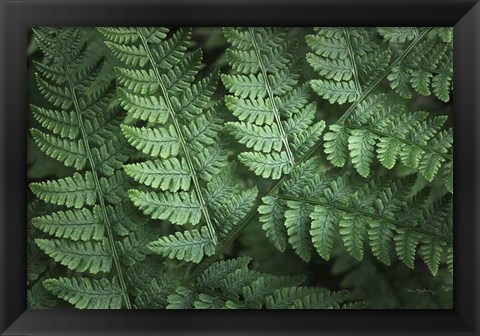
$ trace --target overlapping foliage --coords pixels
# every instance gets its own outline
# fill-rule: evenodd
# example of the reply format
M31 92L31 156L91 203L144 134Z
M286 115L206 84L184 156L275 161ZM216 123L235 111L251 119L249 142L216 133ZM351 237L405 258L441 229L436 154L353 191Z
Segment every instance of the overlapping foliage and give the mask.
M33 100L31 138L44 156L38 156L35 176L43 174L40 165L49 157L65 166L29 184L34 198L29 208L28 253L28 303L31 308L74 307L82 309L126 308L143 309L298 309L385 308L445 307L451 305L451 291L444 290L438 299L415 300L404 286L431 285L437 292L450 286L453 272L453 136L451 125L452 55L452 29L407 27L286 29L255 27L212 29L211 41L201 39L202 30L186 28L135 27L99 28L36 28L33 32L41 56L35 62L35 87L41 95ZM377 280L379 288L395 298L382 300L372 288ZM226 54L216 58L218 45ZM226 67L212 67L210 61ZM206 67L201 59L206 51Z

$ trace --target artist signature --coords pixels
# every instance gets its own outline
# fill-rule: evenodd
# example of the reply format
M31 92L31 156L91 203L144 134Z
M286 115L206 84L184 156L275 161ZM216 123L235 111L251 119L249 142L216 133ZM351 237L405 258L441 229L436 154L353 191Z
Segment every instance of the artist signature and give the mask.
M408 288L407 291L408 293L425 294L436 296L436 292L430 289L424 288Z

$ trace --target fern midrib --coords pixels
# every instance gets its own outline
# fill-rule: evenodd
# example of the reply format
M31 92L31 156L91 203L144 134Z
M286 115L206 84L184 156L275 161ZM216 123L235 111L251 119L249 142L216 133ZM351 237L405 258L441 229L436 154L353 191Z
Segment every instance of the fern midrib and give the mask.
M363 101L384 78L389 74L391 70L405 59L405 58L418 43L422 41L431 30L432 28L430 27L421 32L409 45L395 61L391 63L379 77L368 87L356 101L352 103L352 104L342 116L338 119L337 124L343 124L345 121L358 105L359 103Z
M246 225L258 215L257 209L261 204L261 197L259 198L249 212L240 223L238 223L222 241L218 244L217 251L215 254L205 259L197 266L186 280L188 281L193 279L209 266L222 254L224 249L242 232ZM336 123L343 123L344 121L359 103L365 99L371 91L375 89L388 74L392 68L402 61L410 52L432 29L431 27L424 30L404 51L364 92L347 110L339 119ZM324 140L319 140L305 155L296 162L297 167L311 157L320 147ZM265 196L270 196L274 195L288 177L288 175L283 175L281 179L275 184Z
M175 114L175 111L172 104L167 90L163 82L156 63L144 35L139 28L136 28L138 34L144 47L152 67L168 108L172 120L177 133L190 171L198 201L202 212L205 218L210 237L215 245L218 243L216 233L206 206L206 204L202 194L200 184L197 177L187 144Z
M429 152L434 153L450 161L453 161L453 156L438 151L430 147L418 144L412 141L405 139L399 137L392 134L389 134L372 128L367 126L351 126L349 125L345 128L352 129L366 130L377 135L379 135L387 138L391 138L403 143L411 145L419 148L426 152Z
M289 144L287 135L283 127L279 111L275 101L272 88L270 84L267 72L262 60L261 53L254 34L253 30L250 26L248 29L256 55L261 72L264 79L265 87L268 95L271 102L273 112L276 122L278 128L279 130L283 145L284 144L287 156L292 167L295 165L295 160Z
M332 208L349 213L354 213L362 216L367 217L381 221L387 222L396 226L404 227L415 231L427 237L434 237L438 240L443 241L448 244L451 245L453 242L443 236L437 234L421 228L410 226L400 222L381 216L345 206L320 201L285 195L277 195L280 199L298 202L303 203L307 203L313 205L317 205L322 206L328 208Z
M350 37L350 33L347 27L343 27L343 33L345 37L347 44L350 61L353 67L353 75L356 91L356 97L357 99L360 93L361 95L362 90L359 81L358 74L358 70L355 58L355 54L353 48Z
M70 77L66 63L65 57L62 53L62 58L63 66L68 83L71 96L73 102L81 133L83 142L87 153L87 157L89 162L99 200L103 218L105 222L109 245L111 250L114 263L119 280L123 298L124 298L127 309L132 309L132 307L125 282L123 273L121 267L120 260L116 249L110 222L107 212L103 194L96 169L94 168L96 167L88 140L87 132L83 123L83 119L81 111L74 87Z

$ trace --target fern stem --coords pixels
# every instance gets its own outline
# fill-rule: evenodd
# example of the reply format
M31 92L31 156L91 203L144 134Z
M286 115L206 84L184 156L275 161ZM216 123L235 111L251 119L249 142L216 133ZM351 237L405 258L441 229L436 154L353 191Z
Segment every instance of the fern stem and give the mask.
M362 211L354 208L350 208L345 206L323 202L320 201L291 196L285 195L279 195L279 198L289 201L293 201L301 203L305 203L313 205L317 205L329 208L333 208L337 210L360 215L366 217L382 221L388 222L393 225L407 228L412 229L417 232L425 236L430 237L434 237L439 240L443 241L451 246L452 241L443 236L437 234L421 228L413 227L397 221L384 217L374 214Z
M214 227L207 209L205 201L201 192L201 188L196 174L191 156L186 141L184 137L179 123L176 117L175 111L172 104L167 90L162 80L156 63L154 59L144 35L137 27L137 32L147 53L148 57L165 100L168 107L169 113L178 136L189 168L195 191L200 208L205 218L210 237L215 245L218 244L218 241Z
M357 98L358 100L358 95L361 94L361 86L359 82L358 75L358 71L354 53L353 48L350 37L350 33L347 27L343 27L343 31L348 47L348 49L349 57L353 67L353 76L357 93Z
M434 153L448 160L452 161L453 159L452 155L450 155L443 153L431 148L431 147L424 146L400 137L377 130L369 127L361 126L350 126L350 125L346 127L349 129L355 129L366 130L370 132L384 137L391 138L392 138L400 142L414 146L419 148L423 150L424 151Z
M194 269L192 273L186 280L191 280L198 276L202 271L215 262L215 260L221 256L225 248L238 237L248 223L258 215L257 208L261 205L261 201L259 199L241 222L237 224L221 242L217 246L217 252L213 255L205 259ZM431 27L421 32L416 38L390 66L385 70L383 74L378 77L363 93L347 110L338 120L337 123L342 124L358 104L365 99L388 74L394 66L398 65L411 51L432 29ZM319 140L314 146L310 148L306 154L296 162L297 166L309 159L321 146L324 140ZM275 194L282 185L288 175L284 175L270 190L265 196L270 196Z
M132 307L128 293L128 290L126 285L121 267L120 260L116 248L110 221L106 209L103 192L99 180L95 164L88 139L88 136L85 127L83 123L83 119L74 86L69 74L65 59L62 54L63 65L75 109L75 113L77 117L83 141L86 151L97 193L98 196L103 219L104 220L109 244L120 285L127 309L132 309Z
M362 94L356 101L352 103L345 113L338 119L337 124L343 124L345 121L357 106L361 102L375 89L378 84L380 84L383 79L389 74L391 70L405 59L405 58L418 43L422 41L431 30L433 28L427 28L419 34L411 44L407 47L397 59L388 66L385 70Z
M285 148L291 167L293 167L295 163L295 160L289 144L287 135L283 127L279 111L275 101L272 88L270 84L265 66L262 61L260 49L258 45L252 28L249 26L248 30L251 37L253 46L256 54L261 72L264 79L265 87L267 91L269 98L271 102L273 113Z

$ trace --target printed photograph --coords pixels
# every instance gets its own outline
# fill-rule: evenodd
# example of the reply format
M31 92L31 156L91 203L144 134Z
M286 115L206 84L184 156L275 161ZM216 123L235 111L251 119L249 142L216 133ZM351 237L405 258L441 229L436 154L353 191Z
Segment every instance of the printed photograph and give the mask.
M453 309L453 29L449 27L37 27L28 30L27 67L28 71L27 194L27 304L30 309Z

